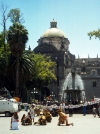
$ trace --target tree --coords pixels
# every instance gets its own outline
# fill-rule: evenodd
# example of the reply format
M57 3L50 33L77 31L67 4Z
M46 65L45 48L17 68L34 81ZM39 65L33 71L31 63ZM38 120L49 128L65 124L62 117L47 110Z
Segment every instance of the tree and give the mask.
M45 85L45 86L49 84L51 84L49 83L53 80L56 80L56 77L54 73L55 64L57 64L55 62L51 61L50 57L44 56L46 55L38 54L34 54L34 53L30 55L33 59L35 63L34 70L33 75L32 73L33 77L32 75L32 80L34 84L34 87L39 87L40 89L40 87Z
M5 78L7 78L7 68L9 60L10 50L9 52L9 47L10 46L6 45L6 50L7 50L5 53L3 46L0 46L0 88L4 87L5 82Z
M32 58L32 61L33 59L35 63L32 74L32 78L31 80L26 82L26 86L31 89L36 88L38 89L39 100L41 100L42 94L41 95L42 91L42 90L44 86L48 86L52 80L56 81L57 80L55 74L55 67L56 63L52 61L51 61L50 57L44 56L46 55L39 54L35 54L32 52L29 53L28 51L28 53L30 58Z
M99 28L96 32L95 30L93 31L88 33L88 35L90 38L91 39L94 35L95 38L99 38L100 40L100 30Z
M4 46L4 38L2 33L0 33L0 47Z
M16 80L15 95L18 96L19 96L19 62L21 55L22 57L23 52L25 49L25 45L28 39L28 32L25 28L24 26L19 23L15 23L11 26L10 26L7 37L8 44L9 44L12 55L16 58Z
M3 40L4 44L3 42L4 46L4 51L6 51L6 42L5 44L6 40L6 22L8 18L8 16L6 16L6 12L8 8L6 5L6 7L2 4L1 10L2 14L2 21L1 25L3 26Z
M8 12L8 17L9 17L11 22L13 23L17 22L23 24L24 22L24 20L22 16L24 15L20 13L20 9L16 8L15 9L11 9L9 13Z

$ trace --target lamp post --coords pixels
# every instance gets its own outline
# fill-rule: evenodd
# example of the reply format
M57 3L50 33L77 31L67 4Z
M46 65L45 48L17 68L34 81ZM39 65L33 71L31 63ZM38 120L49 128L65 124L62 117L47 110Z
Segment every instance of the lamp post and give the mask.
M44 101L46 101L46 93L45 91L44 97Z
M59 91L59 57L58 54L56 58L55 56L56 65L57 63L56 68L56 75L57 79L56 90L56 95L58 95Z
M37 93L38 95L38 90L35 88L34 88L31 93L32 95L33 100L34 98L34 103L35 101Z
M60 91L58 95L59 97L59 102L61 102L62 98L62 93Z
M36 98L37 93L38 95L38 91L35 87L34 90L34 101Z
M52 92L50 96L54 102L55 96L53 92Z

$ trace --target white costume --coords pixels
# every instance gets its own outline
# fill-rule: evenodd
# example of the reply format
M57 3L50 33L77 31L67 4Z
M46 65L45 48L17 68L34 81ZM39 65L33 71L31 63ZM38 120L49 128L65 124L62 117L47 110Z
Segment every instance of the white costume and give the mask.
M15 119L14 118L13 116L12 118L11 121L12 119L11 126L11 130L19 130L19 121Z

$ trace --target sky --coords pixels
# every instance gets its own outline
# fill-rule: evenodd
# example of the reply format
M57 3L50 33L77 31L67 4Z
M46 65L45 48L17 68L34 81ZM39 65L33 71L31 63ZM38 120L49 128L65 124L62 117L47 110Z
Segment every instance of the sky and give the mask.
M93 37L91 41L87 34L89 32L94 30L98 30L100 27L100 0L0 0L0 10L3 2L4 6L8 6L6 13L7 14L10 10L15 8L19 8L24 17L25 23L23 24L28 31L29 35L28 34L29 39L26 45L26 50L27 48L28 50L29 44L32 50L38 45L37 41L43 34L46 30L50 28L50 23L53 19L58 22L57 23L57 28L58 28L63 31L70 42L69 49L70 52L76 56L77 59L78 54L80 58L88 58L88 56L91 58L96 58L98 53L98 57L100 58L100 40ZM7 20L6 25L7 29L9 29L9 26L12 25L9 20ZM0 24L2 21L2 14L0 11ZM1 24L0 27L0 33L3 29L3 28Z

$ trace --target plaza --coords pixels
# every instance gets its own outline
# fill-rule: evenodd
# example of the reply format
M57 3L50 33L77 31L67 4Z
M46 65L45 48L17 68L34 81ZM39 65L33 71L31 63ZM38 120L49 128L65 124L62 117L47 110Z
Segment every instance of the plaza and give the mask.
M100 117L99 119L97 115L95 118L94 118L92 114L88 114L85 116L82 115L84 114L74 114L73 117L69 117L68 119L70 124L70 122L73 122L74 124L74 126L57 126L58 121L58 117L52 117L52 121L51 123L47 123L47 125L45 126L37 126L33 125L27 126L22 126L20 123L20 129L18 130L10 130L10 121L11 117L5 117L4 115L0 115L0 134L34 134L32 133L37 134L90 134L88 133L95 134L99 134L100 132L99 128L100 126ZM22 116L25 112L27 115L27 112L23 111L22 111L18 113L20 120ZM35 117L35 121L39 120L38 119L38 117Z

